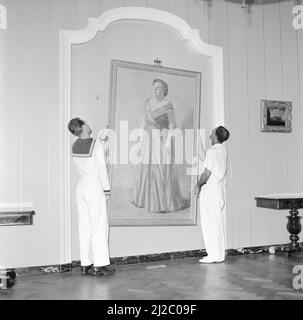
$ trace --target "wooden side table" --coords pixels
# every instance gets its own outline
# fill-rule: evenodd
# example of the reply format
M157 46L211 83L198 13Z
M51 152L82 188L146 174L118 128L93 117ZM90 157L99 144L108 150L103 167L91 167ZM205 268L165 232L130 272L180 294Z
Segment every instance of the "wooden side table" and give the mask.
M303 208L303 194L274 194L255 197L257 207L280 210L289 209L289 216L287 216L288 221L286 227L290 234L289 238L291 241L289 245L286 250L289 257L292 252L300 252L301 250L298 242L300 233L302 229L301 223L300 221L302 217L299 214L298 209Z

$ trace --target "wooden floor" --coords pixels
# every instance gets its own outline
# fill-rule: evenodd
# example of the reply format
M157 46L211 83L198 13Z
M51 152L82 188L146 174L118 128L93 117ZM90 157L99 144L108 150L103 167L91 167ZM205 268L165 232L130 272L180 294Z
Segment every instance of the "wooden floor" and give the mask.
M79 270L61 274L44 274L27 277L22 277L17 280L13 288L0 291L0 300L19 299L128 299L179 299L183 300L192 299L281 299L298 299L303 300L303 290L297 291L292 288L292 281L295 276L292 272L294 265L303 265L303 253L292 257L261 254L228 257L225 263L210 265L200 265L197 258L190 258L174 261L165 261L154 263L118 266L116 276L106 277L81 276ZM160 265L167 266L160 268L153 268Z

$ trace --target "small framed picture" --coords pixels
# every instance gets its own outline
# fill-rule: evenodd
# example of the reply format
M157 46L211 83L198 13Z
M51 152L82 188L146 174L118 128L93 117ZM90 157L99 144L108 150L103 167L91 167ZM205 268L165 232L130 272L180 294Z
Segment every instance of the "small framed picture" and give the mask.
M261 100L261 132L284 132L288 133L292 131L292 126L291 122L292 118L291 111L292 113L292 102L287 101L265 100Z

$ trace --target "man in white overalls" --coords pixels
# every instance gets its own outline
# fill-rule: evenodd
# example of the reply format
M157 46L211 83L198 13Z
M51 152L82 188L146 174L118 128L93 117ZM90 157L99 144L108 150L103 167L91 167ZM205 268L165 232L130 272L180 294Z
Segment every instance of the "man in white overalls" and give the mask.
M225 238L224 225L223 210L225 203L224 191L225 179L227 168L227 152L223 142L229 139L229 131L221 125L213 130L210 138L213 146L206 152L205 164L205 168L195 188L195 195L200 197L199 201L200 205L201 226L206 249L208 256L198 261L201 263L214 263L223 262L225 259Z
M109 254L109 247L108 243L109 231L106 202L106 198L110 193L110 187L107 172L103 146L101 140L96 140L90 137L92 131L86 123L79 118L74 118L68 123L68 128L71 133L78 137L72 147L72 154L80 176L76 191L76 201L78 209L79 233L81 265L81 272L85 276L91 268L92 272L95 276L104 275L110 275L114 273L115 269L107 267L110 263Z

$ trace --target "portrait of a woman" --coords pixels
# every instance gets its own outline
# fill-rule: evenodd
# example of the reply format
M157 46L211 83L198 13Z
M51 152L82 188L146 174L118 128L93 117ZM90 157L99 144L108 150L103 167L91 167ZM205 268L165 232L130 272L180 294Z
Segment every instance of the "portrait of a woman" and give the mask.
M134 179L131 194L131 203L138 208L143 208L150 212L163 213L179 211L189 206L183 198L179 182L177 167L175 163L175 145L174 138L172 133L176 126L175 114L173 104L166 99L168 92L168 84L160 78L153 81L152 96L143 102L144 114L142 124L143 133L141 141L141 146L140 163L135 166Z

